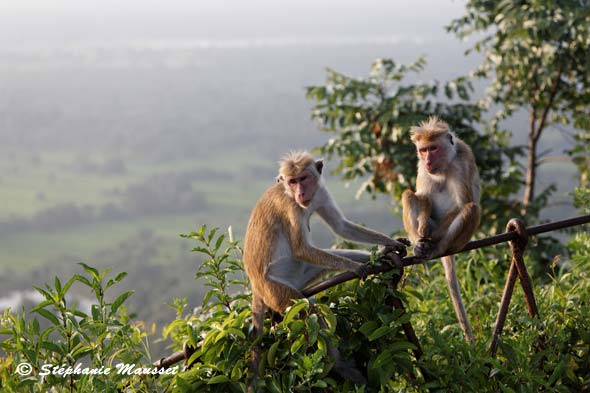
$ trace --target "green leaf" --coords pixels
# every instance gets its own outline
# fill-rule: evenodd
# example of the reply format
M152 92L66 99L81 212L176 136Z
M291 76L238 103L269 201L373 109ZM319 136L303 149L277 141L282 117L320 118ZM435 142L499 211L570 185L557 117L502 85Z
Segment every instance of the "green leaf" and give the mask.
M291 321L294 318L298 315L300 311L308 307L309 303L304 300L302 300L290 307L285 314L284 318L283 319L283 325L288 325Z
M215 252L217 252L223 243L225 239L225 235L221 235L217 240L214 248Z
M51 351L57 354L64 355L64 353L63 349L59 346L51 342L45 341L41 343L41 348Z
M366 321L359 329L359 331L366 336L369 336L374 330L378 328L380 324L376 321Z
M301 336L293 342L290 349L291 354L293 355L298 352L300 348L304 345L306 340L305 337L306 336Z
M558 379L562 376L564 372L566 367L566 363L565 359L562 359L555 368L550 378L549 379L548 384L549 386L553 386Z
M113 303L111 305L111 310L110 315L113 315L123 303L126 299L133 295L134 291L126 291L117 297Z
M85 271L91 275L95 280L100 281L100 275L97 269L94 268L82 262L81 262L77 264L83 267Z
M60 322L58 318L53 314L49 311L45 309L41 309L34 311L50 321L55 325L60 325Z
M58 294L62 297L62 288L61 283L58 277L56 276L55 275L54 284L55 288Z
M393 331L395 330L390 327L391 326L381 326L375 330L368 336L369 341L374 341L388 334Z
M315 305L321 310L321 313L329 328L330 332L334 333L336 329L337 324L337 320L336 315L335 315L327 304L319 304Z
M308 318L306 322L308 333L308 337L309 345L313 345L315 344L317 340L320 327L318 320L318 316L315 314L311 314Z
M269 366L274 367L275 365L276 352L279 346L280 342L280 341L276 340L271 346L267 354L267 361L269 365Z
M33 307L30 311L33 312L37 312L37 310L42 309L49 305L53 304L53 301L45 300L37 305L38 306Z
M72 278L79 282L80 282L85 285L92 288L92 283L85 277L78 274L75 274Z
M217 375L209 380L207 383L209 385L223 383L229 382L230 380L227 376L223 375Z
M91 313L94 321L99 321L102 319L101 314L100 306L96 304L93 304L91 307Z
M76 281L75 277L71 277L66 283L63 287L63 289L62 289L64 296L69 290L69 289L74 282Z

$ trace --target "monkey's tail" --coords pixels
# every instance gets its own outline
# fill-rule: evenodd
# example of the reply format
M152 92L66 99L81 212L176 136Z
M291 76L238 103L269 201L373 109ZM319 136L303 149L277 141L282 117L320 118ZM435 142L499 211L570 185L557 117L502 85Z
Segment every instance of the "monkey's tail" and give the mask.
M449 291L455 312L466 339L470 344L474 344L474 338L462 299L456 273L454 256L446 256L441 258Z

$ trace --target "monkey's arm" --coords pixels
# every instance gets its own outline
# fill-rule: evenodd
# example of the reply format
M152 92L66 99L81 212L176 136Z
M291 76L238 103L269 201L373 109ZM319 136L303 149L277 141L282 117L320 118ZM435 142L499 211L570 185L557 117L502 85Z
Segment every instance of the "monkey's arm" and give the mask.
M356 262L364 263L368 263L370 259L371 254L369 252L360 250L338 249L323 249L328 253L350 259Z
M356 262L348 258L330 253L309 244L303 233L303 226L298 222L296 217L292 217L293 222L288 225L288 230L289 240L293 256L297 260L316 265L332 270L341 270L350 271L360 276L366 276L367 272L367 268L364 264Z
M377 244L391 247L398 251L404 250L406 245L384 234L356 224L348 220L343 214L329 195L324 203L316 210L319 215L334 232L345 239L357 242L369 244Z

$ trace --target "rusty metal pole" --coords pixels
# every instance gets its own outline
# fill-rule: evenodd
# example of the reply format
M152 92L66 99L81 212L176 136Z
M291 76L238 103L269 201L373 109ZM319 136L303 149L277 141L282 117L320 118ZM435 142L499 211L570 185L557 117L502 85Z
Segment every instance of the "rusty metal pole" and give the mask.
M159 369L166 369L170 367L174 364L182 360L185 360L185 367L188 361L192 355L196 350L190 346L187 341L185 342L182 350L178 351L167 357L161 359L154 363L154 366Z
M508 310L509 305L511 300L516 279L518 274L516 269L515 263L511 262L510 268L503 292L499 311L497 317L490 347L490 353L492 357L495 357L497 349L498 340L504 326Z
M526 229L522 221L517 219L511 219L507 226L507 231L516 231L519 237L517 241L510 241L510 248L513 255L513 262L516 266L521 285L524 292L528 310L530 317L533 318L538 315L538 310L534 296L531 280L525 265L523 255L525 249L528 242L528 237Z
M496 356L498 341L504 325L509 305L511 300L516 278L518 276L525 295L528 310L530 317L534 319L538 314L538 310L535 299L531 281L524 263L523 254L528 242L528 237L526 229L522 221L517 219L511 219L506 227L507 233L512 232L517 234L516 240L510 240L509 244L512 256L509 272L503 294L499 312L497 317L490 348L490 355Z

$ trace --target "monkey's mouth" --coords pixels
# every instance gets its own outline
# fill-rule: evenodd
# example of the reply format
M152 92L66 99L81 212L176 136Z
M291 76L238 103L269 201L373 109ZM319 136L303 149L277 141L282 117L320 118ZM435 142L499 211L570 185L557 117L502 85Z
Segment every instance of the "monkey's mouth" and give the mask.
M311 201L311 199L307 200L301 200L299 201L299 205L305 208L306 208L310 205Z
M438 172L438 167L432 164L426 164L426 168L428 172L433 174Z

